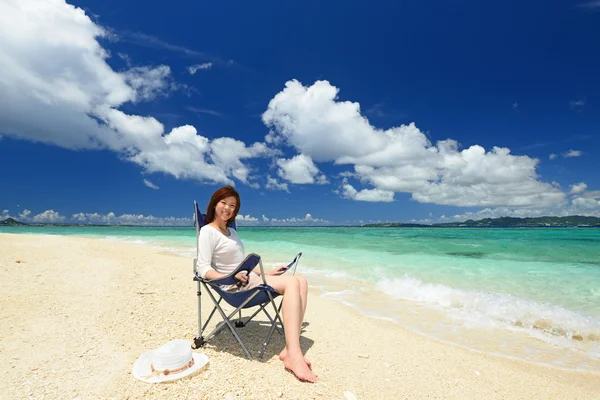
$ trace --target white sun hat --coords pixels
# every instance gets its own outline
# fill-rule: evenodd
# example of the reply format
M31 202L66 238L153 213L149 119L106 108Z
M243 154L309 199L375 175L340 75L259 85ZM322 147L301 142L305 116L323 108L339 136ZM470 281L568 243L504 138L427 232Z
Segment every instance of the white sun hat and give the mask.
M178 339L167 342L157 349L145 352L138 358L133 367L132 373L134 377L144 382L153 383L172 381L192 375L208 364L208 358L203 354L199 354L193 353L189 342L182 339Z

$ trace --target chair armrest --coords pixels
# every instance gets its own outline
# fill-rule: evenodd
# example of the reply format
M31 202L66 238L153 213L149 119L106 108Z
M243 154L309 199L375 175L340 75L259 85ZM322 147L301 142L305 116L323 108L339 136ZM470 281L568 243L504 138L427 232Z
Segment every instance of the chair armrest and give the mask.
M238 273L244 271L250 272L255 268L257 264L261 264L261 271L262 269L262 264L260 258L257 254L251 253L244 259L234 271L221 278L210 280L200 278L205 282L214 285L232 285L238 283L234 276Z
M299 261L302 255L302 252L298 253L291 263L287 265L285 270L282 274L292 269L292 275L295 275L296 269L299 263Z

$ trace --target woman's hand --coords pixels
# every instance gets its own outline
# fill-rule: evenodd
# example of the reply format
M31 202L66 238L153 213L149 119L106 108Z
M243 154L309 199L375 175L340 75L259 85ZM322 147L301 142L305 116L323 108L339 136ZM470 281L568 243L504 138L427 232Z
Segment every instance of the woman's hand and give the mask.
M267 275L280 275L284 273L288 270L288 267L286 266L282 266L276 269L265 273Z
M241 271L234 276L234 279L238 282L238 286L245 287L249 282L249 272L245 271Z

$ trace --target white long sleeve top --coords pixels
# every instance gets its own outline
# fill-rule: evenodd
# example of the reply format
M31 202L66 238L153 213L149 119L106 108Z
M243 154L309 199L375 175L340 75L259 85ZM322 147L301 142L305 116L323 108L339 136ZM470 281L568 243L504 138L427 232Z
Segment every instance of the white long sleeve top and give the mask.
M210 225L206 225L201 228L198 238L197 249L197 272L200 277L205 278L207 272L212 269L220 273L227 274L233 271L244 259L245 250L244 246L235 229L229 228L230 236L226 236L217 229Z

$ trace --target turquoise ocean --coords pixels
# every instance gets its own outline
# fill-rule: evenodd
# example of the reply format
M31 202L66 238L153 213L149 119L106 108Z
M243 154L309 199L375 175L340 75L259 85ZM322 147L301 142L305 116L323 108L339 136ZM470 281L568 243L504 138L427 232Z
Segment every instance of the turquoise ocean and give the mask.
M309 279L310 285L324 296L344 303L371 317L385 319L430 337L478 351L523 359L560 368L593 371L600 371L600 229L575 228L571 229L547 228L531 229L309 227L240 227L238 231L247 251L260 254L266 267L274 267L288 263L299 252L303 253L298 272ZM193 227L0 227L0 233L15 233L95 237L111 241L125 242L167 250L190 259L190 275L195 251L195 231ZM372 332L373 340L377 340L377 332Z

